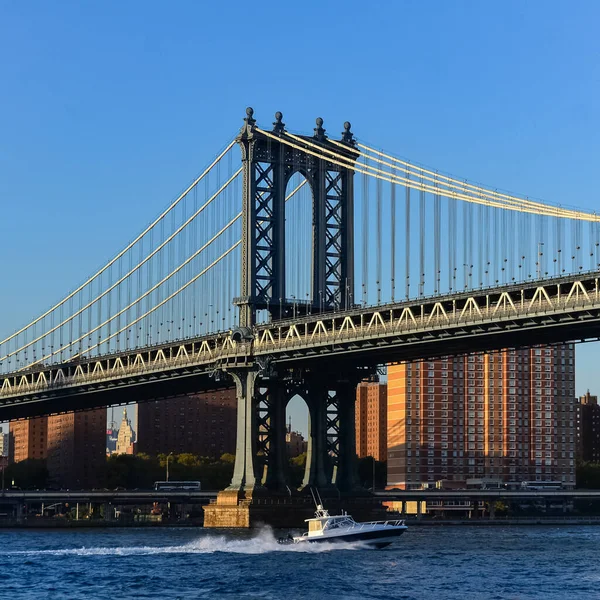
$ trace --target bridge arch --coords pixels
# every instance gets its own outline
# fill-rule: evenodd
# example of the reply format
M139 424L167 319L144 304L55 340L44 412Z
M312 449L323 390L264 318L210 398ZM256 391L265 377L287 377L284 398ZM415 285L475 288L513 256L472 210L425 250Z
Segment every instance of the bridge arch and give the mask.
M299 394L295 394L287 400L286 407L286 449L289 457L288 482L296 488L302 488L308 480L309 462L307 459L308 451L310 425L310 413L308 405L303 396ZM305 460L302 467L302 458Z
M286 180L284 213L285 217L285 241L284 282L285 296L284 301L291 305L292 314L305 314L310 311L310 306L315 295L313 288L314 224L315 202L312 182L305 169L298 168L292 171Z

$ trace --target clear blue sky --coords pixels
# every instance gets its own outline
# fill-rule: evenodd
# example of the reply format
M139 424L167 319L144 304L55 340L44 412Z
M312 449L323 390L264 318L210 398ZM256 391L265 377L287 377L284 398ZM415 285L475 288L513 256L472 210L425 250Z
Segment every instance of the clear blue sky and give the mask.
M247 105L253 105L259 123L270 124L277 109L291 129L311 131L316 117L323 116L328 133L338 135L347 118L360 138L413 160L480 182L551 201L599 210L596 176L600 154L600 47L598 2L517 1L273 2L116 2L21 2L8 0L0 4L0 236L2 268L0 303L0 334L7 334L61 297L129 241L184 187L237 131ZM577 350L577 391L600 390L596 376L599 346L592 344Z

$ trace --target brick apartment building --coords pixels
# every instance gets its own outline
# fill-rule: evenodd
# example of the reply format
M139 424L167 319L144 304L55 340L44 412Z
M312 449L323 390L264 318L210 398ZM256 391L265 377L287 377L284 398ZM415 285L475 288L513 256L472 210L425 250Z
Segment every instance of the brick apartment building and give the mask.
M50 481L53 486L74 489L88 489L100 486L104 467L106 463L105 443L106 439L106 417L108 411L104 408L94 410L48 416L47 459L47 465Z
M388 367L388 487L408 489L442 480L464 480L468 478L486 478L512 482L544 480L561 481L567 488L575 485L576 417L576 401L574 391L574 345L549 347L502 351L486 354L447 358L431 361L416 361Z
M596 462L600 462L600 405L598 405L598 397L591 395L588 389L587 393L579 398L579 450L580 458L585 461Z
M33 418L9 422L9 458L10 462L18 462L29 459L45 459L47 455L47 417Z
M216 458L225 453L235 453L236 443L236 413L237 405L235 388L220 391L189 395L171 399L142 403L138 404L137 441L137 451L151 455L174 453L187 453Z
M370 456L374 457L376 461L385 461L387 457L387 385L376 381L362 382L357 386L355 410L356 446L356 453L359 458Z
M15 421L9 424L10 440L10 462L19 462L29 459L45 459L51 485L56 487L83 489L98 486L105 462L106 409L63 414Z

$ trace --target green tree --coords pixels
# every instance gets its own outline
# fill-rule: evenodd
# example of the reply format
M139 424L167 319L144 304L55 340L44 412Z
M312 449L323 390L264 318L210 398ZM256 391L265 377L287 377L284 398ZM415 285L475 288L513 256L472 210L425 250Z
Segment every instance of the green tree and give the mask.
M155 457L144 454L134 455L113 455L107 459L105 475L105 486L110 489L121 487L128 489L151 489L155 481L165 481L166 471L167 456L169 461L169 480L174 481L200 481L204 490L216 490L225 488L230 483L233 473L235 455L225 455L219 459L200 456L189 453L183 453L179 455L171 455L161 454Z
M122 487L126 489L152 489L154 481L162 479L162 470L159 465L157 459L146 455L139 455L135 456L131 455L119 454L121 455L111 455L107 460L105 472L105 486L110 489L114 489L118 487Z
M307 456L306 452L295 457L289 458L289 475L290 487L299 488L302 484L304 476Z
M49 475L46 465L46 461L41 459L27 459L19 462L10 464L5 470L4 475L5 487L10 488L14 480L14 486L23 489L43 489L47 488Z

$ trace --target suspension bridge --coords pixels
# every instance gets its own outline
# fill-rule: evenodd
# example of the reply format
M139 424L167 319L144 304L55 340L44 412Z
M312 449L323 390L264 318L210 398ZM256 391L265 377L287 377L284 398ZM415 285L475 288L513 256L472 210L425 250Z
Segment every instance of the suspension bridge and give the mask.
M124 249L55 305L0 342L0 420L161 398L235 385L238 396L237 454L232 484L220 499L230 506L260 490L285 489L285 405L297 393L306 400L310 414L309 455L304 484L349 491L354 489L354 401L357 382L388 362L535 344L586 340L600 337L600 216L590 212L506 193L420 166L356 139L347 121L340 136L329 136L318 118L312 136L289 131L278 111L271 127L260 127L249 107L241 130L194 181Z

